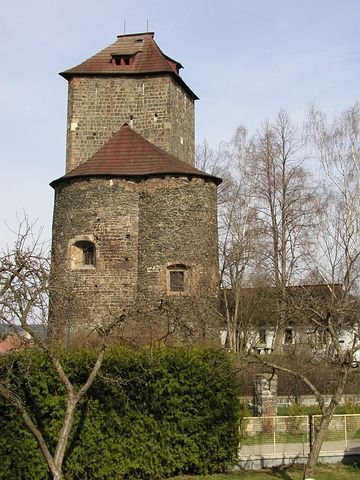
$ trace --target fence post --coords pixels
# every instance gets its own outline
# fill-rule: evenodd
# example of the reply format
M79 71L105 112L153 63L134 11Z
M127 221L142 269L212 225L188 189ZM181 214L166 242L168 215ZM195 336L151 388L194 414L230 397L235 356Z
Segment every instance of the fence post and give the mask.
M309 414L311 415L308 415L308 419L309 437L309 450L311 450L313 442L313 415Z
M275 455L276 451L276 429L277 423L276 425L277 419L277 417L273 417L274 422L273 427L273 452Z
M345 449L347 449L348 445L347 428L347 416L345 413L344 418L344 428L345 432L343 433L345 433L344 437L345 441Z

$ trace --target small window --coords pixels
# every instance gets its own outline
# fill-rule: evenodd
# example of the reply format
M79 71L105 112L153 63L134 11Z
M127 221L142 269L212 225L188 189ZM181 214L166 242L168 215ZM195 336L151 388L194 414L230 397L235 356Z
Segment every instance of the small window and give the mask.
M71 247L71 265L73 269L80 268L84 268L95 267L96 259L96 249L94 243L88 241L82 240L74 243Z
M187 291L189 281L188 274L189 274L187 266L179 264L180 265L172 265L168 267L168 289L169 293L183 293Z
M131 65L133 61L134 55L119 55L113 54L112 57L112 63L113 65L122 66L127 66Z
M287 345L291 345L293 342L293 329L290 327L286 327L288 328L285 328L284 340L284 344Z
M95 247L94 245L89 243L84 246L83 247L83 257L84 265L95 265Z
M266 344L266 330L264 329L260 329L259 332L259 343L264 344Z
M177 292L183 292L185 289L185 272L183 271L171 271L169 272L170 276L170 291Z

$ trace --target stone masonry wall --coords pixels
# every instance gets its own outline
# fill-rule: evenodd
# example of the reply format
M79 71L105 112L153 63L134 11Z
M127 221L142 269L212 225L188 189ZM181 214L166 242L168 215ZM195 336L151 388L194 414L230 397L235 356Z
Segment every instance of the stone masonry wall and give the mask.
M137 277L138 223L138 194L132 183L116 179L102 179L93 178L72 181L57 187L53 225L52 276L51 294L57 309L53 311L51 321L63 326L67 321L70 311L72 324L76 326L103 323L109 315L116 315L135 300L136 295ZM77 269L71 269L71 245L77 239L82 240L84 235L94 242L96 249L96 266Z
M277 396L277 375L270 373L261 373L256 375L254 382L254 404L257 416L262 416L264 417L277 415L277 404L276 400Z
M194 101L171 77L164 76L145 76L140 78L128 77L74 77L69 81L68 94L67 154L66 173L88 159L117 132L124 123L128 123L142 136L157 146L189 163L194 165Z
M126 337L146 343L169 336L171 342L218 342L219 334L216 310L217 305L218 269L216 204L216 184L200 178L166 177L144 179L138 182L117 178L109 179L103 178L79 179L65 182L57 187L53 227L53 265L51 293L58 310L52 312L51 322L64 328L69 319L74 327L95 325L124 310L132 311L132 318L127 323L125 330ZM75 239L82 240L84 235L96 245L96 267L71 269L71 246ZM186 292L169 292L169 277L168 265L180 264L188 267Z
M189 96L185 94L181 87L177 84L173 83L171 88L169 89L170 97L170 121L171 127L170 131L171 153L178 158L182 160L187 161L193 165L195 164L195 143L194 102Z
M218 263L216 201L216 184L200 178L169 178L147 180L147 188L139 198L139 298L154 307L163 305L166 310L168 326L174 337L178 340L189 342L219 339L219 327L217 323ZM189 268L186 272L188 282L186 291L182 293L169 292L169 272L167 268L171 265L183 265Z

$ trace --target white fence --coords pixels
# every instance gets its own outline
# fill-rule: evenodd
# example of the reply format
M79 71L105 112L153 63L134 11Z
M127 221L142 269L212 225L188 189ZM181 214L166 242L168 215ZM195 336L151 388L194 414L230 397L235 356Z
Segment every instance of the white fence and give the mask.
M240 448L239 452L240 458L275 456L303 456L308 454L310 445L314 438L321 418L318 414L308 416L284 416L262 417L244 417L240 428L241 432ZM347 415L334 415L327 431L321 452L323 455L343 452L360 454L360 414L351 414Z

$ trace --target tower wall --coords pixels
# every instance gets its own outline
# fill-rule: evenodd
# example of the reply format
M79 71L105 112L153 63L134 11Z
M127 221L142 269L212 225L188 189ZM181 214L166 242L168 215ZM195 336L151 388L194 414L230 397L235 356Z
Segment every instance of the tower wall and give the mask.
M140 299L164 309L168 331L164 334L172 332L176 341L187 342L219 340L219 330L217 308L218 277L217 225L216 204L216 184L201 178L169 177L148 180L146 189L141 196L139 203L139 265L138 276L139 283L138 290ZM171 291L170 275L173 268L184 269L185 282L184 291L176 292Z
M170 75L154 76L145 75L140 78L128 77L102 77L74 77L69 81L68 92L67 158L66 167L67 172L89 159L125 123L129 123L137 132L152 143L187 163L194 164L194 100L174 81Z
M63 329L70 322L72 328L92 326L103 323L125 310L131 314L123 333L127 339L144 343L166 338L170 342L212 342L218 340L217 309L218 271L216 201L216 185L211 181L200 178L174 177L167 176L160 178L151 178L134 181L118 178L106 178L76 179L57 185L53 227L53 265L51 293L56 309L52 313L51 321ZM95 266L74 265L73 250L75 244L85 240L93 241L96 251ZM171 292L170 273L173 266L184 270L185 285L183 291Z
M70 314L72 325L79 327L104 323L107 317L116 315L127 305L133 303L136 297L138 262L138 193L132 182L116 179L91 178L74 180L58 186L56 190L53 225L52 270L51 295L53 305L51 323L55 322L61 327L67 323ZM74 244L86 240L95 244L95 266L74 265Z

